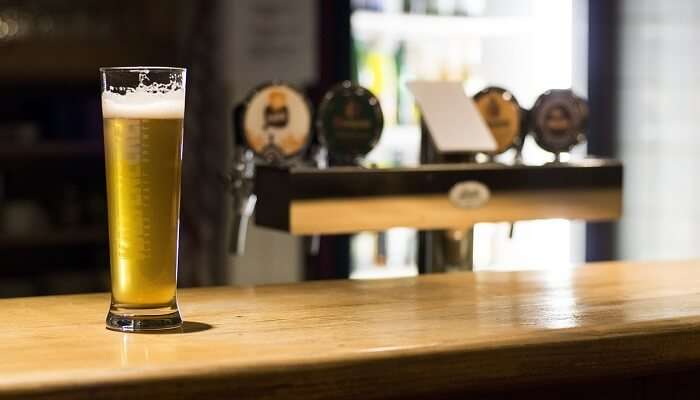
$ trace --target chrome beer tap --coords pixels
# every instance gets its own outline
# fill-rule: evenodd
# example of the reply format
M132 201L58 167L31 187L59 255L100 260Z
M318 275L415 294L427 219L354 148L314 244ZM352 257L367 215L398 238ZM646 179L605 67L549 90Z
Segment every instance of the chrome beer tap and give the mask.
M240 146L234 149L233 167L229 176L229 181L232 197L233 195L233 214L231 226L231 232L229 249L232 254L239 255L243 255L245 248L245 241L247 234L248 223L254 211L257 200L257 196L253 192L253 182L255 167L253 152Z
M254 189L256 163L263 165L292 166L300 163L309 141L311 129L311 109L303 94L288 84L282 83L268 83L255 88L242 103L235 107L233 113L233 135L234 149L231 169L225 180L233 197L233 215L231 225L230 252L236 255L243 255L245 248L245 242L249 221L255 210L257 199Z

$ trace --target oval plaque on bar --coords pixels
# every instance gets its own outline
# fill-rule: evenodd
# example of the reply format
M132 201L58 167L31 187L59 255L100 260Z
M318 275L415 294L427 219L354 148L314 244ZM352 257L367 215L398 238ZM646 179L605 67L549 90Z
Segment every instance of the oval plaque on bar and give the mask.
M455 184L449 191L448 198L453 205L460 208L471 209L480 207L487 203L490 198L490 191L488 187L482 183L477 181L466 181Z
M246 143L255 154L270 162L278 162L298 156L302 153L310 139L311 117L311 110L308 102L304 96L290 85L283 83L272 83L263 85L255 89L248 97L245 103L241 122Z
M373 149L380 139L383 127L383 116L379 101L370 91L358 85L346 81L335 86L326 93L319 107L316 122L320 142L327 147L330 158L346 163L352 163L359 157L363 157Z

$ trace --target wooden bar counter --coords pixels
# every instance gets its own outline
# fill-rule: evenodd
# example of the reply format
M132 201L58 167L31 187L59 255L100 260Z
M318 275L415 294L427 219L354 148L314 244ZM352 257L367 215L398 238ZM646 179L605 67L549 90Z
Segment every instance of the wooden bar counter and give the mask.
M700 387L700 262L670 263L604 263L546 272L486 272L445 274L384 281L341 281L240 288L215 288L180 290L180 306L187 323L182 332L167 334L125 334L106 330L103 325L109 297L103 294L7 299L0 301L0 398L19 399L152 399L485 398L698 398Z

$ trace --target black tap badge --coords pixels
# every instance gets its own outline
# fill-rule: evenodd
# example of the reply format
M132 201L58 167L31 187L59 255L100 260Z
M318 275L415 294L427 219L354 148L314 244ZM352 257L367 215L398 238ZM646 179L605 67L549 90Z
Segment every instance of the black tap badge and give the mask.
M383 128L383 114L378 100L369 90L346 81L334 87L326 93L319 107L316 122L319 134L319 140L327 147L330 158L349 162L370 152L378 142Z
M531 111L531 120L534 137L539 146L548 151L555 153L566 152L584 139L587 120L587 108L584 100L577 96L570 90L550 90L539 96Z
M307 101L301 93L286 84L268 84L256 89L248 98L243 117L243 126L245 139L248 146L259 156L270 162L278 162L299 155L304 149L310 138L311 112Z

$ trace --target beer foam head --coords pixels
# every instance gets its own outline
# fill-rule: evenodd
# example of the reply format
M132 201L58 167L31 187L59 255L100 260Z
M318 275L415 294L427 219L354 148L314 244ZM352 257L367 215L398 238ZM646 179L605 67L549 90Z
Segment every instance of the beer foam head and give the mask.
M106 91L102 93L102 110L104 118L153 119L180 119L184 117L185 101L185 90L181 89L166 91L151 91L138 88L123 94L115 92Z

